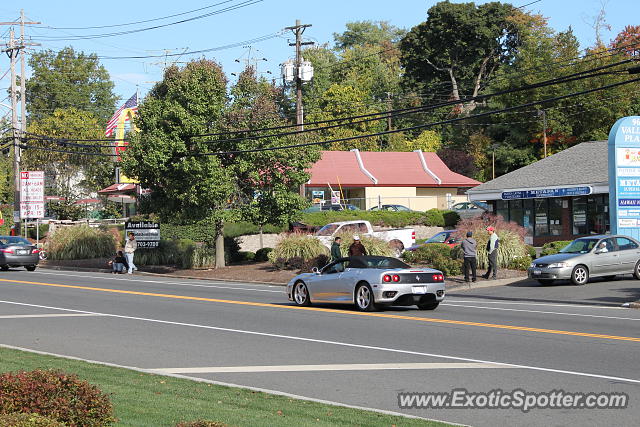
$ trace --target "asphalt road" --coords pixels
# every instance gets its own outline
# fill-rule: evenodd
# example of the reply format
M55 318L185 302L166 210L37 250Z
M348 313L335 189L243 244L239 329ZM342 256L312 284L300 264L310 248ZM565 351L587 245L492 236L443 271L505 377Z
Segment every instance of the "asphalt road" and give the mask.
M284 392L302 396L476 426L637 425L640 414L640 310L619 308L622 302L640 298L640 282L622 279L611 282L595 282L579 288L565 284L543 287L528 283L451 293L436 311L424 312L409 308L390 309L380 313L362 314L351 309L332 306L297 308L287 301L282 287L162 278L138 275L128 276L43 270L28 272L18 269L0 273L0 344L138 368ZM497 390L539 393L557 390L580 393L626 393L630 398L625 409L535 409L525 412L519 409L401 409L398 405L398 392L447 392L463 388L477 394Z

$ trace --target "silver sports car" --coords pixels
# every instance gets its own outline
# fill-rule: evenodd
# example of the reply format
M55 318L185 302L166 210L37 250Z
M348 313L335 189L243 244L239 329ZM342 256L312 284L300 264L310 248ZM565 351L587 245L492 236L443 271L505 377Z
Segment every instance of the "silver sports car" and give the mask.
M562 249L557 254L545 256L534 260L528 270L529 277L537 280L542 284L549 284L556 280L569 279L576 285L583 285L587 283L590 277L601 276L608 278L613 278L617 275L624 274L633 274L636 279L640 279L640 243L631 237L620 235L597 235L577 239Z
M408 306L417 305L420 310L434 310L445 297L444 275L440 271L427 268L413 268L395 258L378 256L358 256L356 257L342 258L325 266L320 270L314 269L314 272L301 274L292 279L287 286L288 299L300 306L307 306L313 303L332 303L355 304L360 311L372 311L390 305Z

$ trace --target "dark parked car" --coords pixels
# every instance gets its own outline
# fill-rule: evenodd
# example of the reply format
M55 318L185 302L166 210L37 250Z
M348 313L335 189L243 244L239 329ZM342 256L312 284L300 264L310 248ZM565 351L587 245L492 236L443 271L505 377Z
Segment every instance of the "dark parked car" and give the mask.
M39 251L36 246L24 238L16 236L0 236L0 269L3 271L7 271L11 267L16 267L23 266L29 271L34 271L39 261Z
M472 202L462 202L454 204L450 209L457 212L459 216L463 219L474 218L482 215L490 211L490 207L486 203L476 201Z

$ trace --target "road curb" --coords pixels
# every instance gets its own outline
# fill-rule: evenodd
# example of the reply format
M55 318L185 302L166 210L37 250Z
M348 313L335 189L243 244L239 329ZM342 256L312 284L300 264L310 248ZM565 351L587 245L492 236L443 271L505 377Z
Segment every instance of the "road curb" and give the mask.
M168 273L157 273L141 271L137 270L135 275L139 276L141 275L157 277L162 277L182 279L198 280L237 283L244 283L259 284L279 286L285 287L287 283L258 281L248 280L226 279L212 277L212 278L201 277L185 275L176 275ZM69 266L47 265L40 264L39 267L43 269L49 269L59 271L95 272L104 273L111 273L113 270L108 269L77 267Z
M450 286L448 285L446 289L448 292L457 291L461 291L477 289L490 287L503 286L519 282L528 279L525 277L517 277L513 278L509 278L492 280L482 280L474 282L452 281Z

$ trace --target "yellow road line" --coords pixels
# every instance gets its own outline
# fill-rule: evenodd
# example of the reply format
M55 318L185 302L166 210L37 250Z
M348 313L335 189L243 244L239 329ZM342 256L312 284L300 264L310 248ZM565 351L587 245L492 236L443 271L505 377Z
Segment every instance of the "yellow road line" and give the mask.
M375 313L313 307L305 307L267 303L209 298L187 296L183 295L165 294L92 287L49 283L0 279L0 282L5 282L11 284L26 284L42 286L84 290L113 293L196 301L210 302L261 307L313 311L329 313L336 313L346 315L362 316L406 320L421 322L480 327L563 335L623 341L640 342L640 338L581 332L548 329L509 325L465 321L445 319L417 317L382 313Z

